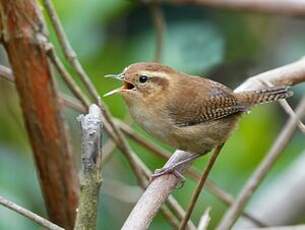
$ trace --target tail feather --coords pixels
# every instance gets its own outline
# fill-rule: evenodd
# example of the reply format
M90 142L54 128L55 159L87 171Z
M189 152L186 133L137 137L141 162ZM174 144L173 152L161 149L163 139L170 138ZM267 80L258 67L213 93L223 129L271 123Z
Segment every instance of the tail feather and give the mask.
M289 91L289 87L287 86L277 86L275 87L271 87L258 90L237 93L236 96L242 104L248 107L252 106L256 104L269 103L269 102L278 101L278 100L287 98L293 95L293 91Z

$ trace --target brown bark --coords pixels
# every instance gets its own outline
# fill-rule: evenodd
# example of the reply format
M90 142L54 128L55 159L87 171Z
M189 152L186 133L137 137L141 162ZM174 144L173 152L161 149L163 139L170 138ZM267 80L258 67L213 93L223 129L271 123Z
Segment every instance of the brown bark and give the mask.
M72 229L73 227L78 199L78 184L76 172L72 158L71 150L66 133L66 129L60 109L58 97L54 84L51 71L47 59L45 47L47 43L47 39L44 29L44 23L38 6L35 0L0 0L0 28L2 28L2 40L6 49L14 75L27 130L32 147L42 190L50 220L55 223L67 229Z

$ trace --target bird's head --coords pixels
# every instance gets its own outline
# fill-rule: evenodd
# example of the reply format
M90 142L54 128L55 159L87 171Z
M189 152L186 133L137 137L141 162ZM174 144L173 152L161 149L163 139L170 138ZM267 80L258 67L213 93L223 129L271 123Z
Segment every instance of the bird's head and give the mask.
M113 90L103 96L108 96L116 93L120 93L128 104L138 103L147 101L152 98L156 100L159 97L166 96L169 86L171 82L176 74L175 70L167 66L156 63L152 63L149 62L145 63L139 63L133 64L125 68L121 74L115 75L108 75L109 77L113 77L122 81L123 86L117 89Z

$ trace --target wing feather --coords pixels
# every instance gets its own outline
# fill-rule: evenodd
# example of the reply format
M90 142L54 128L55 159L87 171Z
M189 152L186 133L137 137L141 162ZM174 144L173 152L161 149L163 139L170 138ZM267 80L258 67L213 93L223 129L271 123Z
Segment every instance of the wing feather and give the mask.
M205 78L192 77L191 79L193 82L192 87L190 87L189 80L185 81L181 80L177 89L180 89L177 94L174 95L173 102L167 106L169 116L174 123L176 125L180 127L193 126L205 122L220 119L227 116L240 112L246 111L245 107L239 104L231 89L219 83L205 79Z

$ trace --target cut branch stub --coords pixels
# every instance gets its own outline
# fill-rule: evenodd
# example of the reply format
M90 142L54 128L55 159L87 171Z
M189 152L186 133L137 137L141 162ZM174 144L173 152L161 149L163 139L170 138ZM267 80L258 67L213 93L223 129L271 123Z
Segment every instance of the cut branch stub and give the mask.
M82 133L82 148L81 159L82 157L81 166L80 180L81 188L79 206L76 221L75 228L76 230L91 229L96 229L97 215L97 210L99 198L99 193L101 182L101 161L102 157L101 144L102 129L101 112L100 108L94 104L89 107L89 113L86 115L80 115L78 119L80 121Z

